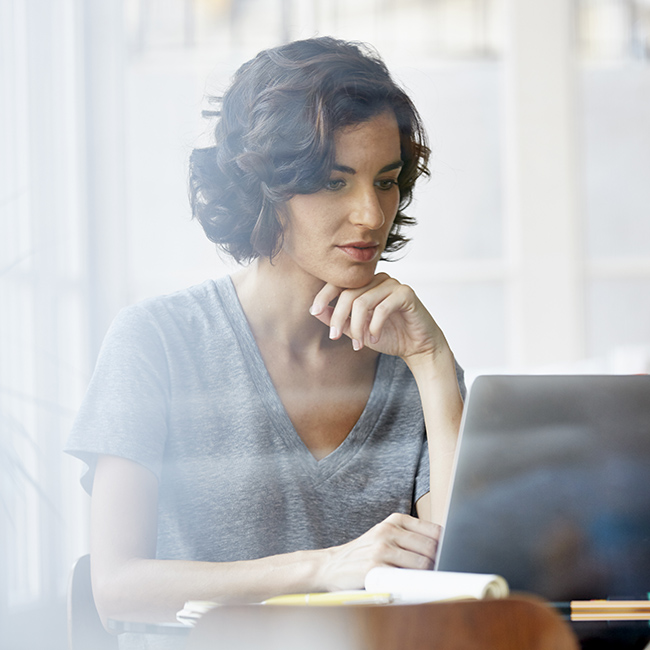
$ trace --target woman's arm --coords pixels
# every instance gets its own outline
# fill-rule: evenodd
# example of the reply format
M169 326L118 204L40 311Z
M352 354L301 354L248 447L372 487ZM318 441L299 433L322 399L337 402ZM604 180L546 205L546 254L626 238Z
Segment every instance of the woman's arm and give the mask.
M434 357L423 356L405 360L414 376L418 387L422 404L426 428L430 463L430 491L428 501L429 512L427 517L426 507L418 508L418 515L443 527L445 524L446 512L452 481L452 473L463 406L463 402L458 384L454 358L445 340L445 347Z
M411 288L383 273L378 273L370 284L362 288L344 290L328 284L316 295L310 312L330 327L332 338L339 338L343 333L352 339L353 348L357 350L367 346L379 352L402 357L408 365L418 385L427 433L430 462L430 496L426 501L422 499L418 502L418 516L443 526L463 405L456 373L455 360L443 333ZM328 306L336 298L336 307Z
M91 518L91 548L93 589L98 610L103 621L109 618L155 622L172 620L187 600L212 600L223 603L254 602L279 594L361 588L366 572L375 566L395 566L407 568L431 568L435 556L437 529L433 524L400 514L392 515L357 539L343 545L322 550L302 551L253 560L221 563L154 559L156 554L158 482L154 474L136 462L113 456L99 456L93 487Z

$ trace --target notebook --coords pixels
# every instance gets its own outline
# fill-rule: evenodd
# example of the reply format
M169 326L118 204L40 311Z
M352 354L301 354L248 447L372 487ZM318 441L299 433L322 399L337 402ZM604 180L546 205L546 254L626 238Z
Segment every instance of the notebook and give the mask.
M480 376L472 385L465 408L448 517L437 560L438 570L499 574L506 579L512 591L534 592L554 602L601 598L647 599L650 588L650 376L590 376Z

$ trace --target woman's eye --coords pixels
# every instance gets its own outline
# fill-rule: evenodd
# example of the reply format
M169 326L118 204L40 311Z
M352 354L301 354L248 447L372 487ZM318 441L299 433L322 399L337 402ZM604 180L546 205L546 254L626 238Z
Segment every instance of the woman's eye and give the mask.
M340 189L345 186L345 181L341 179L332 179L334 180L329 180L325 185L325 189L332 191L335 191Z
M396 186L397 186L397 180L391 179L384 179L376 181L376 185L380 188L379 189L385 190L389 190Z

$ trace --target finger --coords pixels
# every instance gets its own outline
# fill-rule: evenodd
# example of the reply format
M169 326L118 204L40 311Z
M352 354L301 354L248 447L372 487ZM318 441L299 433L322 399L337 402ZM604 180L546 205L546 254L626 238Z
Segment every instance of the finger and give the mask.
M389 518L377 526L375 532L376 541L381 545L385 544L399 550L397 556L406 557L404 553L417 555L424 559L425 564L433 562L437 551L438 539L436 525L429 522L420 522L416 519L413 523ZM431 525L419 525L421 523Z
M336 339L340 338L342 334L349 332L348 321L351 311L352 303L354 299L358 294L356 290L345 290L339 295L333 310L330 321L330 339Z
M328 282L316 295L309 310L313 316L319 316L326 310L330 303L340 295L343 289Z
M316 316L323 312L332 301L339 297L343 291L355 291L362 292L373 286L391 277L384 273L377 273L369 284L356 290L346 289L329 283L325 284L321 290L316 295L309 309L310 314Z
M350 335L349 324L349 319L351 315L353 302L360 296L364 295L376 287L391 279L386 273L381 273L376 275L368 285L357 289L345 289L339 296L332 316L330 325L331 329L330 337L334 339L340 338L341 334L346 334L355 340L355 337Z
M406 552L420 556L429 562L433 562L435 558L438 544L437 540L433 539L429 537L408 531L404 531L395 541L397 547Z
M371 546L370 561L377 566L386 565L417 569L429 569L433 567L437 548L437 541L430 538L406 531L402 529L400 534L395 536L388 534L380 535Z
M413 532L419 533L437 539L440 537L442 528L440 525L430 521L401 513L391 513L384 521L396 524L397 525Z
M372 316L373 305L365 298L366 294L355 299L352 303L350 316L345 333L352 339L354 349L359 350L363 347L368 325Z
M330 322L330 338L335 339L339 339L343 333L353 338L350 333L349 323L349 319L351 315L352 307L354 301L362 292L361 288L356 290L345 290L339 296L335 306L334 306Z
M331 318L334 308L328 305L318 313L312 315L324 324L330 327Z
M421 554L398 547L394 547L389 549L383 562L386 564L399 568L422 570L428 570L433 569L435 560L435 553L431 556Z
M409 287L400 284L395 290L388 295L379 303L373 309L372 316L368 324L368 331L369 339L372 343L376 343L380 339L382 331L386 322L392 314L400 312L407 309L409 305L410 290Z
M369 325L373 317L374 310L381 304L395 291L396 287L401 286L396 280L389 278L378 285L368 290L361 294L353 300L351 310L349 328L349 336L360 343L359 349L369 337ZM376 341L369 340L371 343Z

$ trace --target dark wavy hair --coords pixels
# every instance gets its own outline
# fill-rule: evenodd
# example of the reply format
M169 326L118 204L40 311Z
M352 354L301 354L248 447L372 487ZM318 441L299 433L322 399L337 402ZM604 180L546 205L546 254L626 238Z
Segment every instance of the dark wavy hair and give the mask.
M329 179L335 161L334 133L340 129L364 122L387 110L394 112L399 128L403 166L398 178L400 197L398 212L387 240L386 254L401 249L407 240L402 233L402 227L416 222L402 211L410 204L414 185L419 176L430 174L427 166L429 151L421 119L407 94L395 84L381 58L367 46L326 37L294 42L262 52L240 67L222 98L213 98L221 107L210 114L220 115L215 131L215 146L193 150L190 160L190 194L193 216L199 220L208 238L241 263L263 256L273 257L282 247L283 230L278 207L294 195L314 193L322 188Z

